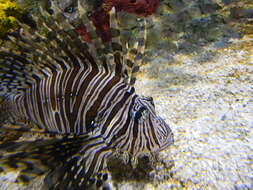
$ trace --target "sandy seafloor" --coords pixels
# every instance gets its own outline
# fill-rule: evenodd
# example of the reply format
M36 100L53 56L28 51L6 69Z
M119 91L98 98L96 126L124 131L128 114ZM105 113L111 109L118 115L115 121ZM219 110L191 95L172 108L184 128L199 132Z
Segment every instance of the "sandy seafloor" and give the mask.
M170 124L174 134L175 142L173 146L163 153L171 156L174 161L174 166L171 170L172 178L155 187L159 189L253 189L253 40L252 36L246 36L239 40L231 40L231 44L226 48L219 48L217 43L210 44L204 47L202 53L188 56L182 54L170 55L168 59L158 57L153 61L151 65L146 65L140 78L137 85L137 90L143 93L154 96L157 111ZM156 186L148 185L144 185L142 189L151 189ZM124 189L138 189L130 185Z
M253 26L250 33L237 38L221 38L212 42L202 45L200 49L186 53L182 51L173 52L160 48L159 50L153 49L152 56L148 56L149 62L142 67L137 79L136 89L139 94L153 97L156 107L157 112L169 123L174 134L175 142L171 147L161 152L161 160L170 160L174 165L168 169L161 168L160 171L156 171L156 177L149 182L145 181L126 181L118 183L114 189L125 190L143 190L156 189L160 190L179 189L187 189L248 190L253 189L253 31ZM25 188L12 183L15 179L13 172L1 177L0 189L3 190L39 189L40 184L40 180L37 181Z

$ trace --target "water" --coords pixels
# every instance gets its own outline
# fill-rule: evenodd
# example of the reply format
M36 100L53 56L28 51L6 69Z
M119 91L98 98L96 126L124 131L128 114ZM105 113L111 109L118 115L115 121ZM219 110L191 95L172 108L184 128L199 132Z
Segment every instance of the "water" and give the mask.
M146 174L150 176L149 181L140 181L130 180L118 182L115 187L121 190L128 189L140 189L144 190L155 189L163 190L170 189L253 189L253 47L253 31L251 11L253 6L251 1L238 2L233 1L200 1L201 7L193 6L194 1L180 1L181 3L174 1L162 1L158 11L150 20L150 28L147 57L148 63L144 64L137 78L136 91L147 96L153 95L157 111L171 126L175 139L174 145L162 152L159 158L161 165L157 165L156 169ZM4 182L0 187L4 189L24 189L23 187L14 185L11 177L15 174L1 178ZM26 189L38 189L42 179L38 179L35 183L25 188ZM169 8L166 3L171 4ZM154 36L155 32L159 36Z

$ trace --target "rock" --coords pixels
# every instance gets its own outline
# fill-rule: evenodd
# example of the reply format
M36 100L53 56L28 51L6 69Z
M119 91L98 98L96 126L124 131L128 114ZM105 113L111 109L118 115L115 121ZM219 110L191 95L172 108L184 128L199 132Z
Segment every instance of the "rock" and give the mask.
M247 9L240 7L234 7L230 9L230 13L231 17L235 19L246 18L253 18L253 8L247 8L249 9L245 8Z
M222 9L221 8L217 3L215 3L211 0L198 0L197 3L200 8L200 9L203 15L204 14L211 13L218 10L218 9Z

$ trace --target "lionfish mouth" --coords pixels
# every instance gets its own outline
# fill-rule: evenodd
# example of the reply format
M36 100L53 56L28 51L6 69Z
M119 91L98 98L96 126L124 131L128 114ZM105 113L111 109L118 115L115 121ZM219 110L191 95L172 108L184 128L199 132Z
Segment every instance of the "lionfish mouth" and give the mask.
M157 151L163 151L164 150L174 143L174 137L172 131L168 137L167 136L166 143L161 146L160 145L160 149L159 147Z
M164 126L161 128L165 128L164 129L163 137L164 135L165 137L164 141L163 139L156 151L158 152L163 150L167 148L174 143L174 136L172 131L170 127L161 117L157 116L157 119L161 122L161 126Z

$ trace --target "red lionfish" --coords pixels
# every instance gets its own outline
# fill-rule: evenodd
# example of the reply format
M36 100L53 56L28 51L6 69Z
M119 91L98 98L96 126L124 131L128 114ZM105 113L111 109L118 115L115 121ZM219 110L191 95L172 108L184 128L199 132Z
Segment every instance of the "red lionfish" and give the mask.
M110 28L112 40L104 44L97 34L94 26L90 21L83 5L78 4L78 8L82 22L90 37L92 43L87 43L82 40L59 10L52 15L42 10L42 20L35 16L40 31L23 23L19 23L19 29L8 33L3 40L0 50L0 93L2 101L0 103L0 131L14 131L22 133L41 134L40 138L36 140L25 140L25 137L14 141L4 142L0 144L1 157L0 162L0 170L4 172L13 169L19 171L17 182L29 182L37 176L45 174L43 189L90 189L100 187L108 177L105 171L110 157L120 154L127 163L130 158L133 165L137 164L137 159L143 155L151 156L155 153L167 147L173 143L173 135L170 128L163 119L156 115L154 101L149 97L143 97L136 94L133 86L135 81L135 74L138 70L138 64L141 60L140 52L135 49L128 49L121 44L120 33L115 14L115 8L110 13ZM143 39L138 39L138 49L143 49ZM11 127L8 123L14 124L21 127ZM66 26L73 29L65 30Z

